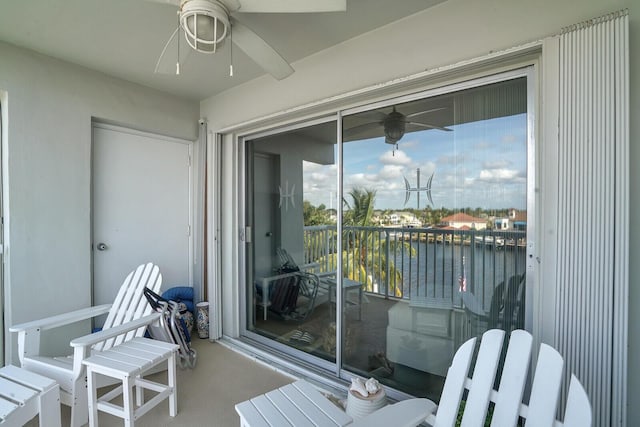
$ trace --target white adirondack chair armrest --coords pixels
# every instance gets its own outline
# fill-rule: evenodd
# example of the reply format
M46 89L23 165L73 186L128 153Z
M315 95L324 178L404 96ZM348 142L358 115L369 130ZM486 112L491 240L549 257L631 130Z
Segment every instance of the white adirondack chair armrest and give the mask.
M366 416L355 421L348 427L386 427L392 425L398 427L414 427L426 420L429 416L435 412L437 405L430 400L422 398L409 399L386 406Z
M94 317L108 312L111 307L111 303L98 306L90 307L41 319L31 321L11 326L8 331L16 333L39 329L40 330L45 330L52 329Z
M298 267L300 270L301 271L306 271L312 269L317 268L321 265L320 264L316 262L311 262L313 263L308 263L300 265L298 265Z
M111 338L113 338L144 326L147 326L160 318L160 313L153 313L135 320L108 329L93 333L74 339L70 343L70 345L75 348L82 347L88 347Z
M101 342L118 336L150 324L159 319L161 313L154 313L129 322L104 330L86 335L72 340L69 344L74 348L73 367L73 374L75 379L79 378L84 373L83 362L91 353L91 346Z
M315 273L318 277L322 279L325 278L335 278L337 272L335 271L330 271L328 272L323 272Z

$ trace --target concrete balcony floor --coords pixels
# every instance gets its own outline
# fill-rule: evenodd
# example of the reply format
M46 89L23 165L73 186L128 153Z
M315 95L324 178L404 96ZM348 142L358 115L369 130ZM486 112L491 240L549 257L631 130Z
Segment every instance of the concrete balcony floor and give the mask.
M177 369L178 397L178 412L176 417L169 417L168 400L162 402L136 421L135 425L140 427L181 426L187 427L204 426L237 427L241 423L234 407L238 403L284 385L293 381L293 379L237 353L218 343L212 343L208 340L194 337L192 344L198 353L198 360L195 369ZM100 427L123 426L123 420L109 414L99 412L99 423ZM70 414L69 407L62 405L62 426L70 426ZM161 372L148 377L164 383L166 377L166 372ZM31 427L38 427L37 417L25 425Z

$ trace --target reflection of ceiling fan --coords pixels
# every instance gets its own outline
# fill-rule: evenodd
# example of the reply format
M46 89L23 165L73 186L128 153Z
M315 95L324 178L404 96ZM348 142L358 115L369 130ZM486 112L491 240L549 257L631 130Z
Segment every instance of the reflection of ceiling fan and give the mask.
M191 49L204 53L214 54L228 37L229 39L267 72L277 79L282 79L294 72L291 66L263 39L239 21L236 15L242 13L304 13L342 11L346 10L346 0L183 0L147 0L178 7L178 26L165 45L156 66L156 72L168 72L170 61L164 57L167 52L177 52L176 74L179 74L180 66ZM179 31L183 31L190 49L180 49Z
M407 125L411 125L429 129L437 129L445 131L452 131L452 129L431 124L419 122L410 119L423 115L445 109L445 107L436 108L412 113L405 115L397 111L395 105L391 113L387 114L380 111L374 111L360 114L364 116L370 117L375 121L359 125L345 130L345 137L353 136L366 131L373 130L381 126L383 127L386 143L394 145L404 136Z

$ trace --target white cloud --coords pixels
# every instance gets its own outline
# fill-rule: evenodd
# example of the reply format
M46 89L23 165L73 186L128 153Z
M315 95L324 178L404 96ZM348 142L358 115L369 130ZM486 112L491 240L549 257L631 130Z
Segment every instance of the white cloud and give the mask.
M517 142L519 140L517 136L513 134L511 134L503 136L502 141L503 143L507 144L511 144Z
M371 187L372 182L376 181L375 175L360 173L355 173L357 174L352 174L345 178L345 188L354 187L363 187L367 188Z
M506 159L499 159L495 160L487 161L483 162L482 167L484 169L503 169L510 165L511 162Z
M484 182L499 183L499 182L519 180L521 179L520 172L516 170L510 169L489 169L491 170L483 169L479 175L478 180Z
M463 152L457 152L457 153L449 155L444 155L440 156L437 160L437 164L440 165L453 165L457 164L462 163L465 161L465 153Z
M386 152L379 158L380 162L384 165L409 165L412 163L412 159L402 150L391 150Z
M473 145L473 149L476 150L482 151L483 150L488 150L492 148L493 146L494 145L487 141L479 141Z
M411 151L414 149L420 149L420 145L419 141L414 139L407 140L401 139L403 140L399 141L399 145L402 149L407 151Z
M388 180L397 178L401 179L403 175L404 169L402 166L396 165L385 165L380 171L377 175L377 178L380 179Z
M462 125L452 133L411 133L399 142L399 150L394 151L392 146L385 144L381 137L374 140L350 143L344 147L345 151L344 190L346 195L353 187L358 187L376 190L376 208L403 207L405 198L405 177L412 188L417 185L416 169L420 168L420 186L425 186L431 174L435 172L432 184L432 195L435 206L522 207L526 202L526 133L517 127L473 130L471 125ZM326 199L332 194L335 199L337 181L335 167L305 163L304 177L305 199L321 201L328 206ZM415 207L416 200L413 194L407 206ZM421 207L425 207L427 199L421 194ZM510 123L512 119L503 119Z

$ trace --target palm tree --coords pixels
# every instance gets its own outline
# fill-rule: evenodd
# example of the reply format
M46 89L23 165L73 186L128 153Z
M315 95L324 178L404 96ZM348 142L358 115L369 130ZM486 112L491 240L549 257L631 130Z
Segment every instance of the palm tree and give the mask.
M354 188L349 192L352 202L344 201L348 210L345 214L344 221L342 263L348 278L364 283L367 291L373 291L376 283L385 283L395 296L402 297L402 272L395 268L394 255L402 250L406 250L410 256L414 256L414 249L407 243L388 238L386 232L374 227L371 220L373 215L376 191L369 189Z
M348 215L345 215L345 224L356 226L367 226L371 225L371 219L373 214L376 191L368 189L354 188L349 193L353 201L353 206L350 206L346 199L344 202L348 209Z

